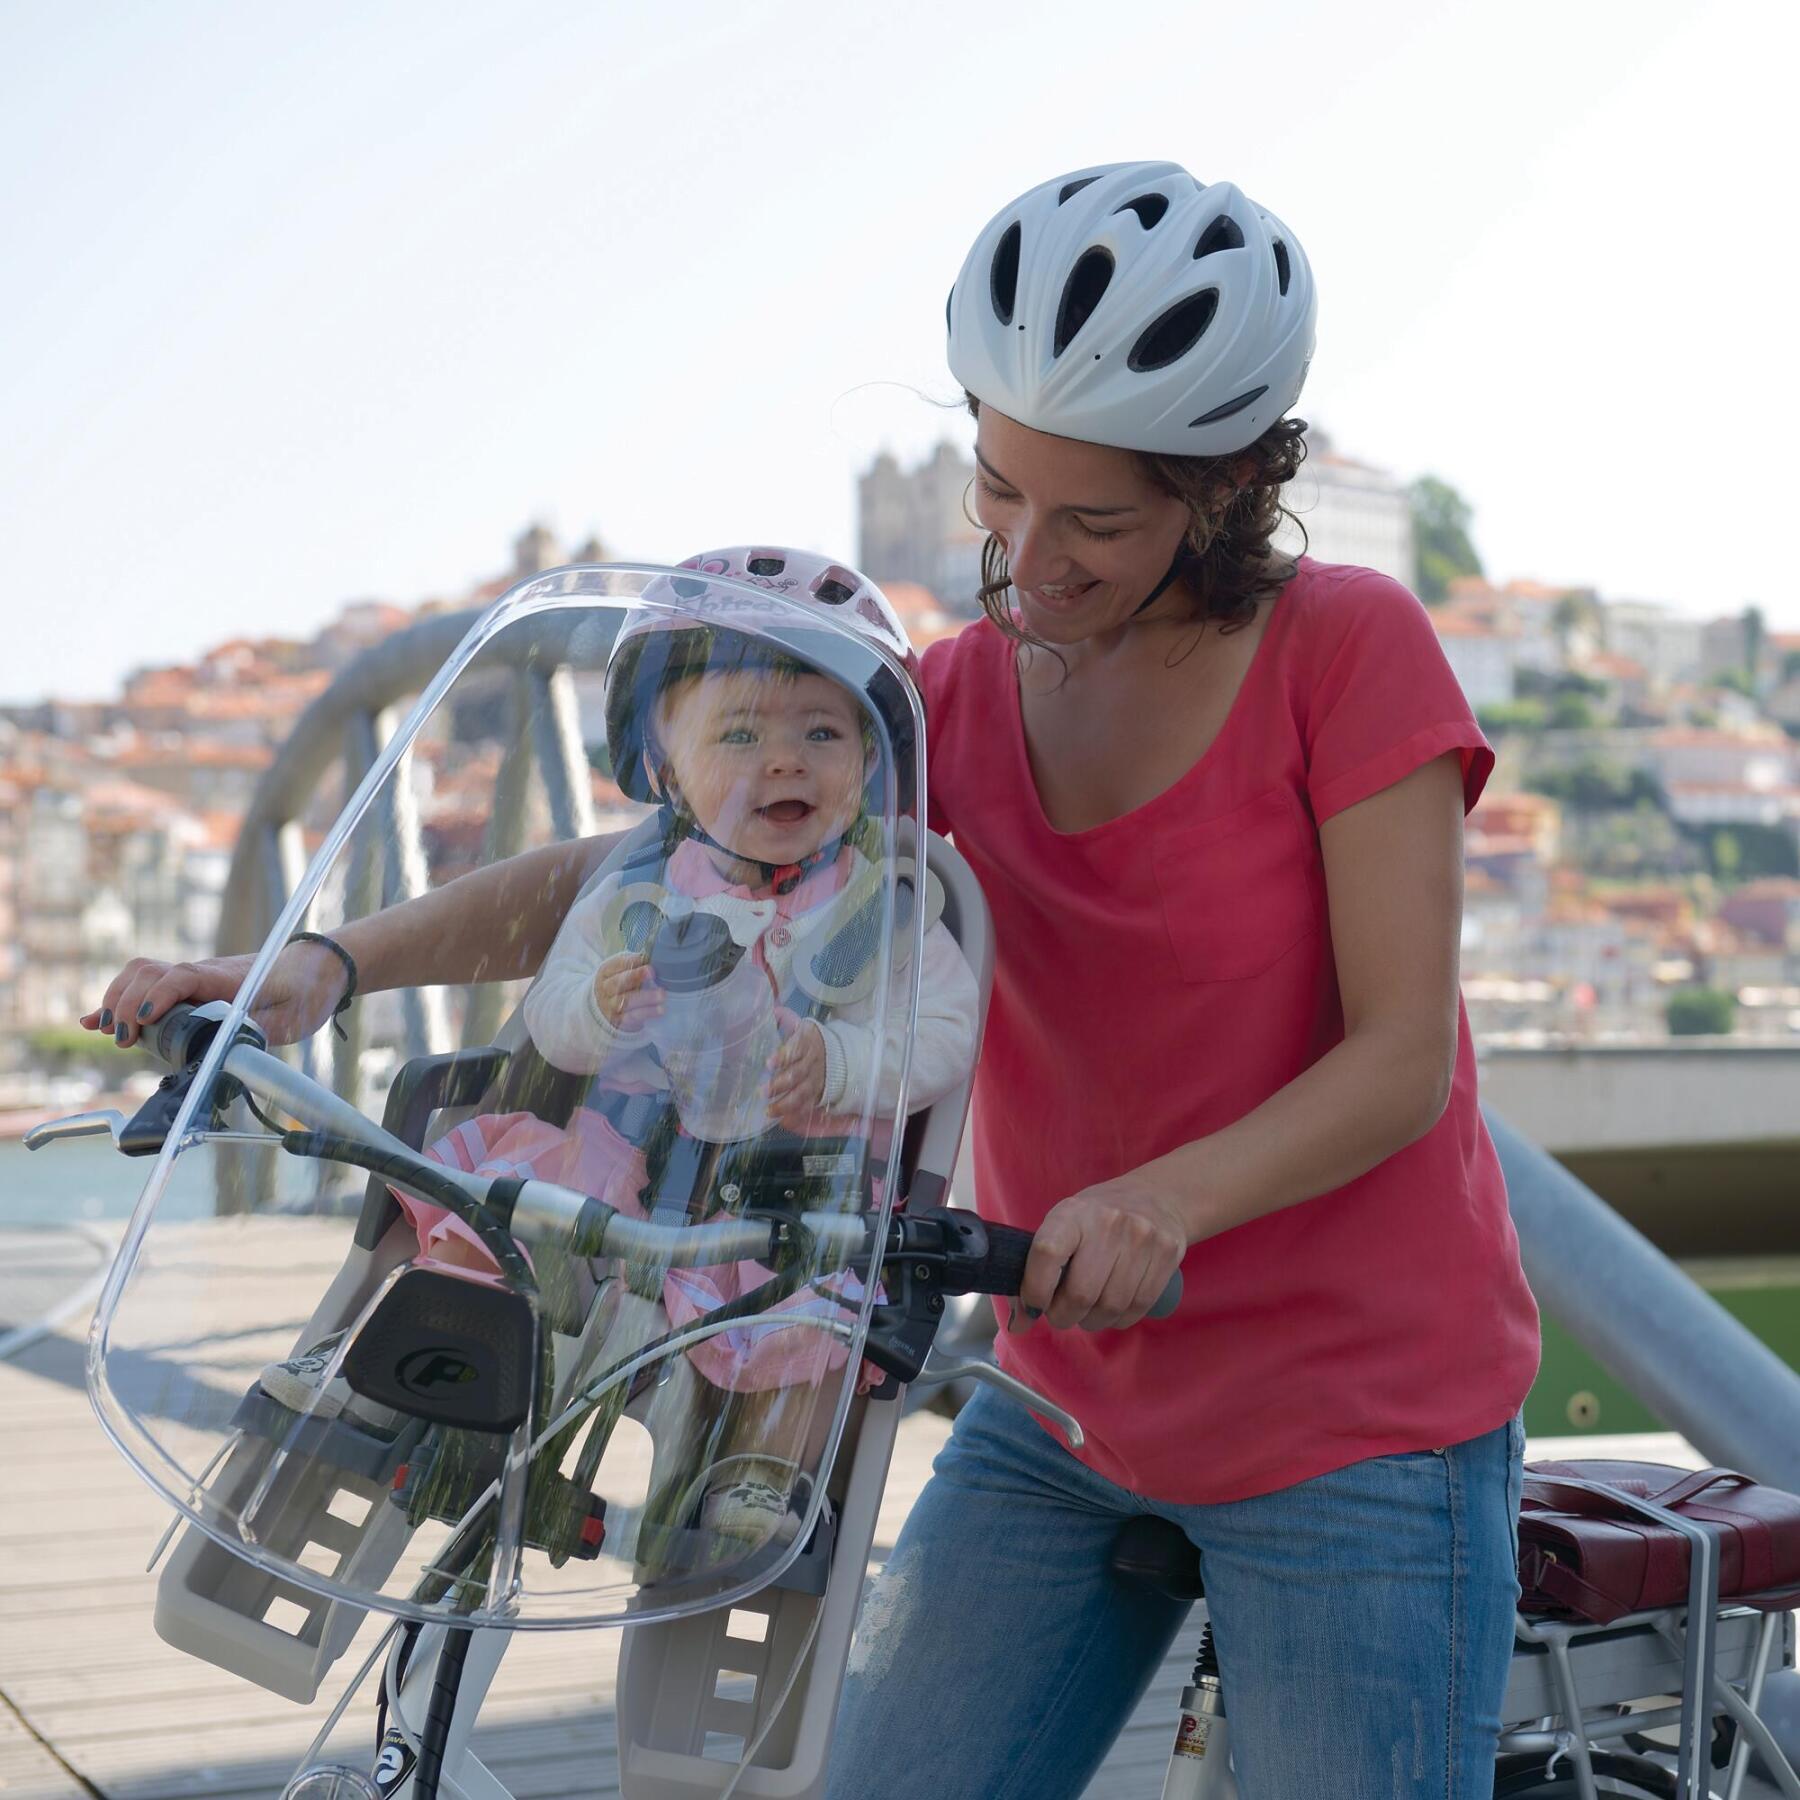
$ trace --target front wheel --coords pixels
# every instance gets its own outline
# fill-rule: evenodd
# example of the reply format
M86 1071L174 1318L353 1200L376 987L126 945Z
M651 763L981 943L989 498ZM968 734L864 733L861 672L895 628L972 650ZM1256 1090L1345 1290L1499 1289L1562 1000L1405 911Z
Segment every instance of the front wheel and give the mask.
M1503 1756L1497 1767L1494 1789L1495 1800L1576 1800L1580 1792L1571 1758L1558 1756L1553 1772L1547 1772L1549 1759L1542 1755ZM1631 1800L1673 1800L1679 1790L1673 1773L1642 1757L1596 1753L1592 1758L1596 1789L1600 1795L1627 1797Z

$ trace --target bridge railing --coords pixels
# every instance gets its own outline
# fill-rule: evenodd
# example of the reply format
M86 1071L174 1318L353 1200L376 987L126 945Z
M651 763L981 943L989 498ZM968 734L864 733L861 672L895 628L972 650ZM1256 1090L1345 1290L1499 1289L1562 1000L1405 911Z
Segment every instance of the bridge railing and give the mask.
M1800 1377L1668 1257L1570 1172L1489 1110L1486 1120L1499 1152L1527 1276L1544 1312L1653 1412L1714 1462L1800 1493Z
M295 891L306 866L304 823L317 795L338 777L337 791L348 798L380 756L408 702L423 690L481 615L472 609L427 618L359 654L304 712L258 785L240 829L222 899L216 947L221 954L251 951L261 944ZM582 740L570 657L570 620L554 613L513 625L483 646L484 662L508 674L500 763L480 856L485 865L525 849L533 784L541 790L553 832L562 839L589 835L597 828L590 770ZM429 881L420 811L408 781L384 783L374 814L354 837L344 891L344 917L357 917L423 893ZM412 987L401 992L403 1058L442 1053L453 1045L442 989ZM309 1074L352 1101L359 1099L366 1040L359 1007L346 1016L346 1039L334 1042L329 1072L315 1066L321 1037L315 1036L293 1052ZM464 990L462 1042L482 1042L500 1026L507 990L487 982ZM584 633L583 660L591 667L598 648Z

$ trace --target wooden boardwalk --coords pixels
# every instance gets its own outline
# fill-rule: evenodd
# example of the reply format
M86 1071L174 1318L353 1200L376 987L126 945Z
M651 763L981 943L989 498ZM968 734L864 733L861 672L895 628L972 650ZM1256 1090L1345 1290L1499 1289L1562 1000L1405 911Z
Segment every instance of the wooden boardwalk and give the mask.
M163 1644L152 1628L155 1578L144 1565L171 1515L106 1442L87 1402L82 1376L87 1311L80 1310L0 1364L0 1800L275 1800L326 1715L325 1700L305 1710ZM597 1800L619 1794L612 1699L618 1632L520 1634L510 1650L482 1714L475 1750L521 1800ZM1092 1791L1120 1800L1158 1795L1179 1695L1194 1649L1185 1633ZM55 1302L59 1268L68 1287L90 1276L96 1256L89 1242L0 1231L0 1269L12 1269L13 1313L26 1267L34 1304ZM936 1414L917 1414L903 1422L877 1533L876 1561L889 1551L949 1426ZM340 1662L326 1691L333 1700L381 1628L373 1622ZM360 1729L372 1729L372 1709L357 1702Z
M0 1800L275 1800L326 1713L324 1702L306 1710L165 1646L151 1628L155 1579L143 1565L170 1517L162 1502L138 1481L104 1438L87 1403L82 1377L86 1312L78 1309L0 1364ZM483 1714L475 1749L520 1800L594 1800L619 1794L612 1700L618 1633L523 1633L512 1646ZM1089 1792L1097 1800L1154 1800L1160 1792L1178 1696L1192 1662L1195 1633L1185 1631ZM53 1304L59 1278L70 1293L91 1277L96 1251L85 1239L0 1231L0 1285L29 1281L34 1304ZM917 1414L903 1423L876 1540L877 1560L890 1549L949 1426L934 1414ZM338 1666L334 1699L380 1628L372 1623ZM1658 1439L1650 1452L1671 1460L1678 1440ZM358 1701L359 1729L369 1729L373 1714ZM297 1318L313 1295L295 1296Z

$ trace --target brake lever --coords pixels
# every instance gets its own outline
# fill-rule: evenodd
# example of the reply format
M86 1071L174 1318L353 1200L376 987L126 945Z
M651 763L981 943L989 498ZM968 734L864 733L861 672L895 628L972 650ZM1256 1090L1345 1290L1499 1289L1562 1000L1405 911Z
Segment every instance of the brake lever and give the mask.
M1084 1443L1084 1434L1078 1421L1070 1414L997 1365L977 1358L947 1363L929 1362L910 1385L918 1387L962 1379L970 1379L993 1387L1053 1421L1062 1428L1071 1449L1080 1450Z
M24 1135L23 1142L27 1150L35 1151L59 1139L103 1135L110 1135L114 1148L118 1147L126 1122L124 1114L116 1109L103 1109L80 1113L41 1123L29 1129Z
M158 1154L214 1033L230 1012L230 1002L218 1001L199 1006L176 1005L148 1030L145 1041L171 1068L129 1121L118 1109L96 1110L45 1122L28 1130L23 1140L27 1149L34 1151L62 1138L109 1135L114 1148L131 1157ZM259 1048L266 1045L266 1036L248 1019L239 1026L239 1041ZM238 1092L236 1083L220 1082L216 1110L222 1110Z

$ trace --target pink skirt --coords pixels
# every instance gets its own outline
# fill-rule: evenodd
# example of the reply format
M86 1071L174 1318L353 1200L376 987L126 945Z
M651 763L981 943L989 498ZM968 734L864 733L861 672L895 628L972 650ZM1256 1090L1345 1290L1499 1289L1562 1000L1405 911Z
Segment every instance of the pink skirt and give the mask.
M541 1179L593 1196L628 1217L648 1217L638 1197L648 1177L643 1155L598 1114L579 1107L567 1128L553 1127L529 1112L475 1116L436 1140L425 1152L428 1160L481 1176ZM848 1271L830 1278L830 1293L809 1289L691 1347L685 1354L713 1386L736 1392L755 1392L818 1382L845 1363L848 1348L836 1333L813 1326L769 1321L810 1316L852 1322L863 1295L863 1285ZM772 1270L747 1259L733 1264L668 1270L661 1294L671 1325L677 1328L771 1279ZM423 1259L431 1262L447 1239L474 1246L488 1267L493 1260L471 1228L446 1209L395 1188L391 1190L417 1232Z

